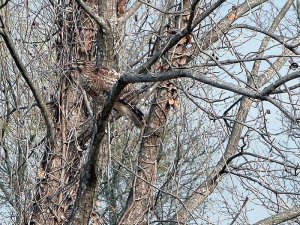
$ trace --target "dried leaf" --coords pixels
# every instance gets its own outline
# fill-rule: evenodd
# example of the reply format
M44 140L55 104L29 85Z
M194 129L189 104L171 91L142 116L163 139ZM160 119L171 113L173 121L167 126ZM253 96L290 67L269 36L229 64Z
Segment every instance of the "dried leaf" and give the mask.
M178 109L180 106L180 101L179 100L175 100L173 106L174 109Z
M169 102L168 100L169 105L173 106L174 102L175 102L174 99L169 99Z
M234 21L237 17L237 13L236 6L235 8L233 5L232 10L228 16L228 19L232 21Z
M117 4L117 9L119 14L124 14L126 10L126 6L128 2L128 0L119 0Z
M180 105L180 101L177 99L169 99L168 102L170 106L174 109L178 109Z
M46 176L46 172L40 168L37 172L37 177L40 179L44 178Z

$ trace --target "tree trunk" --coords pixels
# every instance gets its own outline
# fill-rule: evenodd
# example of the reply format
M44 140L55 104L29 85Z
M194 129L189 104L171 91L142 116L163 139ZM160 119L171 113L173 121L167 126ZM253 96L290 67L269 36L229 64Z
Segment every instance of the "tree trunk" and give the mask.
M165 129L166 129L168 116L171 106L175 108L178 107L177 90L172 82L166 81L160 85L154 98L152 104L148 117L147 126L144 131L134 179L125 212L118 224L148 224L147 215L153 209L155 188L157 173L157 158L159 151L162 146ZM162 72L170 70L173 68L179 68L186 65L188 61L189 51L187 47L192 41L192 35L187 35L180 40L167 56L168 60L157 63L153 70L158 70ZM178 17L178 16L172 18L171 23L165 27L163 23L162 31L164 35L172 36L174 32L187 26L189 19L185 16ZM189 10L191 6L190 1L184 1L183 8L178 10ZM159 46L159 41L157 43Z
M56 120L55 129L55 142L51 145L47 141L46 148L38 175L38 180L36 190L36 194L31 215L31 218L26 218L31 224L63 224L68 218L76 197L78 186L79 173L82 167L83 155L85 148L85 141L81 142L74 141L74 139L86 129L87 117L85 108L88 103L84 101L81 90L76 84L76 74L59 73L59 85L56 96L54 96L55 102L52 106L53 112L53 116ZM74 1L70 1L68 5L62 3L57 12L57 22L59 30L57 41L56 40L57 62L60 68L66 68L67 65L76 59L86 59L90 60L95 58L96 49L95 45L96 35L95 22L82 11Z
M103 142L98 146L95 149L93 145L95 138L95 134L92 139L92 143L88 149L88 157L82 172L79 187L77 191L77 198L73 206L71 215L70 213L68 224L88 224L91 217L94 206L94 203L96 199L96 192L98 181L102 179L102 174L107 162L107 145ZM99 5L99 16L107 20L110 28L105 31L100 27L97 43L99 51L97 53L97 64L108 68L117 68L117 58L114 50L115 48L115 42L116 34L118 29L117 24L117 1L100 0ZM94 116L97 117L103 106L96 103L94 103ZM102 219L93 217L92 224L102 224ZM94 125L94 134L97 133L97 129ZM95 153L94 157L91 157L91 153ZM98 164L97 168L91 164Z
M142 142L138 159L138 163L135 177L132 185L133 189L130 196L129 204L127 204L125 213L118 224L147 224L147 219L146 215L148 210L151 209L153 202L153 195L155 190L154 186L156 181L157 161L158 152L163 142L164 133L170 108L169 100L173 98L174 91L176 91L170 82L160 86L153 100L149 115L149 119L147 122L147 126L144 131Z

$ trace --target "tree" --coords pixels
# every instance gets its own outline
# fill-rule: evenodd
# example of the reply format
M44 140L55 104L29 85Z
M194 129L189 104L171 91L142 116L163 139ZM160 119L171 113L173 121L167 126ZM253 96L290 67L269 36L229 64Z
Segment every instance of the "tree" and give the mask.
M4 221L20 224L182 224L264 224L299 223L299 140L299 81L300 73L298 67L299 47L298 28L300 20L299 1L288 0L284 2L261 0L250 0L242 2L220 0L210 1L127 1L122 0L80 1L38 1L30 2L0 1L1 69L1 155L2 159L0 187L3 207L2 216ZM122 75L103 104L88 96L78 83L79 73L69 69L78 59L93 62L98 65L116 70ZM125 118L118 115L113 109L113 105L124 88L131 83L137 89L130 103L141 108L145 115L146 123L143 129L136 128Z

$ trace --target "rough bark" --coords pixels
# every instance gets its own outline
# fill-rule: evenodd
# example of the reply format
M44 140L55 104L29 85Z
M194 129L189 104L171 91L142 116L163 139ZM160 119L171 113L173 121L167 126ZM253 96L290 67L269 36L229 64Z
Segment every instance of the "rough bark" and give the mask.
M81 175L79 188L77 193L77 197L69 219L68 224L88 224L92 213L96 197L95 197L98 181L102 179L102 171L106 164L107 154L107 148L103 141L104 133L112 107L112 103L110 106L96 105L95 110L95 114L98 115L97 124L95 127L94 132L89 149L87 160L84 167ZM99 65L109 68L117 68L117 60L115 50L115 39L119 29L117 26L117 1L100 0L99 5L99 17L107 20L108 28L104 30L100 27L97 43L99 51L96 60ZM93 223L98 224L102 224L101 218L99 221L94 220ZM99 110L105 110L105 116L103 116L103 112L99 114Z
M132 185L133 189L129 202L126 207L126 210L118 224L147 224L147 219L146 215L148 210L151 209L153 202L154 185L156 181L157 165L157 160L158 150L160 149L163 142L163 136L170 107L169 100L173 98L174 91L176 91L169 82L165 86L161 86L157 92L152 104L149 115L149 119L147 122L147 126L144 131L142 142L138 159L137 168L135 174L134 180Z
M147 126L144 131L137 163L134 179L125 212L123 214L118 224L148 224L147 215L153 207L154 187L156 182L157 170L157 158L159 150L162 146L164 133L166 127L168 115L171 106L175 108L178 106L178 101L176 98L177 90L171 82L167 81L162 83L158 89L153 101L148 117ZM162 72L170 70L173 68L179 68L187 64L188 61L189 51L187 47L192 41L191 35L187 35L179 40L166 56L168 60L157 63L154 69ZM173 18L172 23L164 29L163 28L164 35L168 35L171 37L176 29L187 27L192 20L190 21L188 17L183 16L180 23L178 17ZM190 1L184 1L182 8L182 10L186 9L193 10L193 8ZM194 6L198 3L195 0Z
M75 200L78 187L79 172L82 165L83 157L83 151L85 147L85 142L70 145L76 137L78 133L82 132L83 125L88 121L84 109L84 103L80 89L74 83L70 83L70 80L76 81L76 77L73 73L71 78L70 74L60 73L59 76L59 83L55 102L52 106L55 123L55 141L52 145L47 141L46 148L38 174L38 179L35 198L30 218L25 218L32 224L62 224L67 220ZM67 6L62 4L57 13L57 23L59 30L58 37L56 41L57 59L57 63L60 68L64 68L71 62L76 59L91 59L95 57L95 42L96 32L93 28L95 23L85 14L79 8L77 4L72 1Z
M98 213L93 212L95 200L104 198L106 202L101 202L100 207L109 224L147 224L150 217L154 224L160 219L168 223L187 223L192 215L198 215L199 207L205 207L204 201L210 196L229 171L231 175L253 181L252 177L246 177L234 172L237 167L230 162L246 153L244 149L252 146L239 147L244 131L260 134L256 129L247 118L253 99L262 107L266 106L263 100L272 99L283 109L286 103L277 97L276 93L288 91L294 88L282 87L287 81L299 76L299 72L282 77L280 69L290 56L291 60L289 71L298 68L298 64L294 62L292 53L297 54L297 45L293 45L288 41L282 41L287 37L276 35L277 26L293 1L287 0L286 4L268 31L246 25L233 26L234 22L255 7L268 0L250 0L239 6L232 7L227 15L219 23L213 20L213 27L208 33L203 34L209 25L204 23L214 17L214 11L227 0L217 0L206 5L207 10L200 13L196 11L199 0L190 1L186 0L181 1L187 9L182 9L173 0L172 12L165 12L169 9L161 9L152 2L136 1L131 10L126 12L126 4L130 1L116 0L92 0L88 1L76 0L80 7L72 1L65 1L58 7L57 24L59 31L57 40L54 46L57 51L57 68L63 68L76 58L94 61L106 67L119 69L115 49L119 40L120 26L143 3L143 8L134 18L136 23L144 9L151 8L168 18L168 26L163 21L161 30L151 29L154 34L149 42L149 47L157 46L136 60L136 65L143 60L144 64L135 70L138 76L127 75L122 77L112 91L96 121L87 117L93 114L90 108L86 113L87 95L83 100L81 88L76 85L76 74L64 71L57 74L56 92L48 103L39 92L39 88L30 82L29 71L35 68L34 64L22 64L20 57L16 57L18 53L23 57L24 52L13 47L12 39L17 44L19 40L11 30L0 24L0 34L19 70L15 72L17 86L19 75L24 78L26 88L24 93L29 92L29 101L33 100L43 118L41 133L47 128L47 135L39 145L40 149L45 150L41 165L36 177L37 181L33 205L29 213L23 211L26 206L13 204L20 202L22 192L13 187L10 192L0 183L3 194L19 214L18 222L29 224L104 224L104 220L94 217ZM159 175L170 175L158 165L158 153L170 147L164 144L164 134L171 106L178 106L175 84L167 80L178 78L183 92L198 108L206 113L211 120L228 119L232 124L226 121L227 133L222 136L226 142L227 146L220 159L204 174L194 172L197 182L199 177L203 183L192 183L193 190L188 187L190 195L180 192L184 197L184 203L179 198L168 191L170 181L168 177L159 189L156 185L156 180L163 181ZM123 88L130 82L157 82L148 97L153 96L147 122L141 141L139 152L133 151L131 142L124 150L118 146L124 144L122 135L115 146L115 135L107 124L115 101ZM214 46L217 41L229 40L228 45L237 43L226 34L232 29L244 29L246 28L268 36L262 43L255 59L251 56L237 61L241 63L257 60L251 72L246 71L247 83L240 77L235 77L231 70L226 70L223 62L233 63L232 60L218 61L217 52L210 55L210 50L219 51ZM220 117L216 111L211 112L195 101L196 96L188 97L191 89L183 85L185 77L191 78L200 85L220 88L222 93L232 93L233 97L243 96ZM11 178L11 185L22 186L23 164L27 163L26 149L18 142L12 144L17 146L16 174L21 184L14 183L16 179L8 165L7 173ZM256 224L277 224L299 216L299 208L295 207L261 221ZM287 49L280 55L275 56L277 61L268 61L272 56L263 57L271 38ZM201 58L206 54L215 63L195 62L204 71L208 71L205 75L200 68L187 70L185 65L197 55ZM213 64L224 70L226 78L209 72L209 68ZM169 202L163 202L172 195L169 212L160 214L158 206L159 202L168 207ZM260 63L264 59L272 66L262 74L258 73L265 65L260 68ZM241 82L241 86L227 83L227 75ZM151 41L156 38L164 39L160 47ZM258 118L268 119L264 115L271 112L262 110ZM192 40L196 34L192 34L194 28L198 31L196 45ZM20 112L20 103L16 103L13 110ZM128 140L134 143L138 137L131 138L128 132ZM261 89L271 78L274 82ZM294 166L295 174L290 176L297 176L298 166ZM174 143L179 150L184 149L180 144ZM145 35L141 41L141 47L147 38ZM179 162L181 156L175 157L174 162ZM238 113L230 111L238 106ZM92 132L92 122L96 122L95 128ZM128 152L134 156L133 161L128 156ZM109 142L107 146L105 137L107 133ZM0 7L4 7L10 1L6 1ZM208 147L202 144L198 150ZM82 158L87 160L84 168ZM280 77L275 82L275 73ZM9 107L10 98L5 98ZM7 110L4 116L9 115L11 111ZM49 41L50 50L54 43ZM271 140L270 147L276 147ZM279 165L286 166L286 160ZM185 48L189 44L191 52ZM139 54L147 50L145 46ZM232 113L236 117L226 117ZM292 119L297 117L290 112ZM27 40L21 43L27 46ZM3 146L6 156L8 151ZM6 77L12 73L8 70ZM24 94L18 91L11 93ZM199 102L204 95L200 94ZM269 160L257 155L260 159ZM84 151L88 145L90 150ZM91 214L95 221L91 222ZM211 78L214 74L218 79ZM142 75L147 70L151 72ZM173 72L170 68L177 68ZM189 105L185 108L189 112ZM109 147L116 146L115 150ZM189 119L188 114L183 115ZM126 205L124 200L128 197ZM297 64L293 69L292 64ZM26 136L23 140L29 140Z
M115 0L110 1L106 0L100 0L99 5L99 15L109 21L109 30L105 33L100 30L99 51L99 61L98 63L103 66L108 68L112 68L116 69L117 67L117 57L115 52L116 46L115 47L115 42L119 28L117 22L117 1Z

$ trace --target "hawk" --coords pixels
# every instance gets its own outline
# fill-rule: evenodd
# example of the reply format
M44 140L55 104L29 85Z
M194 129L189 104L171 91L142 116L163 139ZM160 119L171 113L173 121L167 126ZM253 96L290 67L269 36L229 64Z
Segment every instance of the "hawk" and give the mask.
M118 80L121 76L115 70L97 66L93 63L89 62L83 62L77 61L72 65L72 69L76 69L79 73L79 81L80 85L87 93L89 95L93 97L99 101L103 101L110 93L113 86ZM134 87L130 84L123 89L118 100L114 103L113 108L117 111L123 116L129 117L134 124L139 128L142 128L144 125L144 115L139 109L134 106L130 104L130 96L135 93Z

